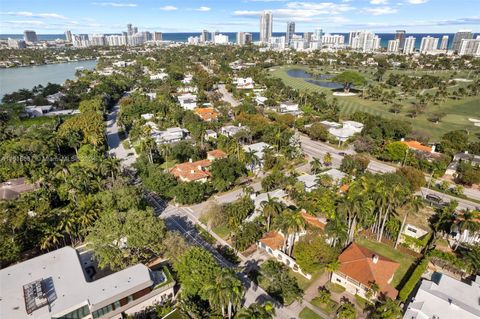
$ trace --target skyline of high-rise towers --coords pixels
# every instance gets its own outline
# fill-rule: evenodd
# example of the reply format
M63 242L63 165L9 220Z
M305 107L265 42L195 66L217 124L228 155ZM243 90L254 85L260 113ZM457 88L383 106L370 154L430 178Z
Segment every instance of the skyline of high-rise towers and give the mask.
M261 14L260 19L260 41L265 43L269 41L272 35L273 23L273 16L271 12L267 11L266 11Z

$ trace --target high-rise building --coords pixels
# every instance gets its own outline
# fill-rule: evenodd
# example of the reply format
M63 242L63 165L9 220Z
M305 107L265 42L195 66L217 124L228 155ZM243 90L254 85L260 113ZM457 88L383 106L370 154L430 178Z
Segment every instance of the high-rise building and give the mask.
M268 43L272 35L273 23L273 16L271 12L266 11L265 10L260 17L260 42L264 43Z
M290 45L292 38L295 33L295 22L289 21L291 22L287 22L286 40L287 47L289 45Z
M66 30L65 33L65 37L67 42L72 43L72 34L70 30Z
M317 28L316 30L315 28L314 36L314 40L318 42L319 42L320 46L322 45L322 40L324 33L323 35L323 30L321 28Z
M252 43L253 41L253 37L251 33L245 33L245 44L247 44L247 45Z
M127 44L127 35L123 35L123 34L121 35L111 35L105 36L106 44L109 46L123 46Z
M229 39L228 35L218 34L216 34L214 38L214 43L216 44L225 45L229 43Z
M396 39L394 40L390 40L388 41L387 52L391 53L395 53L399 52L400 48L400 39Z
M21 49L26 48L26 44L24 40L8 38L7 43L9 48L17 49Z
M380 38L373 33L366 31L359 31L357 32L351 32L349 41L351 48L355 50L359 50L365 52L371 52L376 50L380 48Z
M92 34L94 35L89 35L89 40L91 45L94 46L105 46L107 42L105 36L102 34Z
M308 43L312 42L313 36L313 32L305 32L303 36L304 40Z
M442 38L441 43L439 49L443 51L447 51L448 49L449 36L448 35L444 35Z
M415 48L416 38L412 36L410 36L405 39L405 45L403 49L403 53L406 54L411 54L415 52Z
M36 32L32 30L25 30L24 33L24 41L27 42L34 43L38 42L38 40Z
M236 37L236 44L240 46L242 46L246 44L245 41L245 32L237 32Z
M133 35L133 31L132 24L127 24L127 30L128 36L132 36Z
M352 47L353 41L354 38L358 37L358 35L363 31L354 31L349 33L349 41L348 45L351 47Z
M465 55L480 56L480 35L479 37L478 35L476 39L463 39L459 48L458 53L460 55Z
M210 40L211 42L215 42L215 36L219 34L219 31L214 31L212 32L211 32L210 36Z
M133 27L133 34L139 33L138 32L138 27L134 26L136 27Z
M462 40L465 39L473 39L473 35L471 30L459 30L455 35L453 40L452 49L454 52L458 52L460 48Z
M163 33L161 32L154 32L153 35L153 41L163 41Z
M200 36L200 42L204 42L202 43L208 42L209 38L209 34L208 30L203 30Z
M344 35L339 35L325 34L324 36L323 34L321 41L322 45L332 45L337 46L344 45L345 41L345 39Z
M420 53L426 54L433 53L437 50L438 46L439 39L438 38L434 38L430 36L428 36L422 38L420 48Z
M395 36L395 40L399 40L399 50L402 50L404 48L406 35L406 31L404 30L397 30Z
M276 50L284 50L286 45L285 36L280 36L278 37L270 37L269 42L268 44L271 49Z

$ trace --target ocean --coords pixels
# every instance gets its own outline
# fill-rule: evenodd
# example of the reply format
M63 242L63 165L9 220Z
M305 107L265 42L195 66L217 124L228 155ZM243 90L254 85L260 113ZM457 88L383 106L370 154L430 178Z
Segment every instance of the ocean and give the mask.
M416 38L416 48L419 49L422 36L423 37L430 36L440 38L439 45L443 35L449 35L449 43L448 47L450 48L453 42L454 33L445 33L441 34L437 33L407 33L406 36L412 36ZM199 36L200 33L191 32L189 33L163 33L163 40L167 41L184 42L191 36ZM37 34L39 40L48 41L59 39L65 40L65 34ZM386 48L389 40L395 39L395 33L376 33L381 39L381 47ZM23 39L23 34L0 34L0 39L14 38L15 39ZM221 32L221 33L229 36L229 42L236 42L236 32ZM251 32L254 41L259 41L259 32ZM349 33L331 33L334 34L340 34L345 36L345 41L348 41ZM286 33L274 32L272 36L282 36ZM301 35L304 33L296 33ZM474 38L478 35L474 34Z

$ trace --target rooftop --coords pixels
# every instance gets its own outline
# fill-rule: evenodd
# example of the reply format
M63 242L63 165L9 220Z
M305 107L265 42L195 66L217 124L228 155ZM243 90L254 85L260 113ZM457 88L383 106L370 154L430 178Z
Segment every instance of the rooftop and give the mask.
M12 179L0 184L0 200L7 200L14 199L18 198L21 193L28 192L35 190L38 186L37 184L27 183L26 178L22 177L20 178Z
M190 181L196 181L204 179L210 177L211 174L205 169L211 165L211 162L208 160L201 160L194 162L188 162L175 165L174 167L170 169L170 173L178 178Z
M29 303L29 310L33 311L34 319L49 319L53 317L60 317L85 305L90 305L93 311L114 301L127 296L133 292L152 286L154 282L151 277L149 269L144 265L140 264L133 266L91 282L87 282L85 273L76 250L71 247L65 247L26 261L0 270L0 318L28 318L26 307ZM49 304L48 308L40 302L36 306L32 306L30 296L34 297L41 292L37 289L44 285L42 291ZM24 296L24 288L32 293Z
M280 248L284 245L284 238L280 233L273 231L269 231L271 232L266 233L259 241L268 247L269 247L274 250L276 250Z
M406 145L411 149L417 150L418 151L427 152L431 153L433 151L432 147L428 146L426 146L417 141L412 140L410 141L402 141L402 143Z
M217 149L215 150L214 150L207 152L207 156L208 158L217 159L223 158L227 157L227 155L224 151Z
M383 292L392 299L396 298L398 291L389 284L390 281L400 264L376 253L355 243L353 243L345 249L339 257L340 266L338 271L344 274L368 287L374 282L379 286L381 292Z
M408 306L404 318L456 318L467 319L480 318L480 278L478 275L475 281L469 284L462 282L440 273L434 273L432 277L432 281L423 280L415 296L412 301Z

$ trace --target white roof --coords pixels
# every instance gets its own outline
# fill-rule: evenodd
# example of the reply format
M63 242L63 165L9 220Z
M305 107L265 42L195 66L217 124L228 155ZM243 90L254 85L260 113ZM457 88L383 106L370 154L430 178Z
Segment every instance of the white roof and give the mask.
M265 149L270 147L270 145L266 143L262 142L243 146L243 150L246 152L252 152L252 150L255 154L260 160L263 159L264 151Z
M87 282L77 251L71 247L65 247L0 270L0 318L24 318L47 319L64 315L85 305L91 305L95 310L137 291L153 285L149 270L145 265L139 264L91 282ZM42 307L32 312L34 317L27 315L23 290L23 286L41 279L48 281L53 284L49 288L50 305Z
M316 178L317 180L317 176L308 174L304 174L304 175L299 176L298 175L297 180L304 183L306 188L308 189L313 188L317 185Z
M333 180L338 182L342 180L342 179L346 177L346 174L338 170L338 169L333 168L329 170L324 172L320 173L320 175L330 175Z
M403 319L420 318L435 318L469 319L480 318L480 277L477 276L476 281L469 284L463 283L444 274L435 273L432 277L432 281L423 280L414 298L413 302L409 304Z
M261 204L262 206L262 202L267 201L269 196L274 199L285 204L288 204L284 199L287 195L285 191L281 189L277 189L266 193L262 193L258 195L257 195L253 198L255 209L255 210L247 219L247 221L252 221L257 217L259 216L262 209Z
M328 130L330 134L340 140L346 140L350 137L357 133L357 130L353 127L349 126L345 126L341 128L331 128Z

